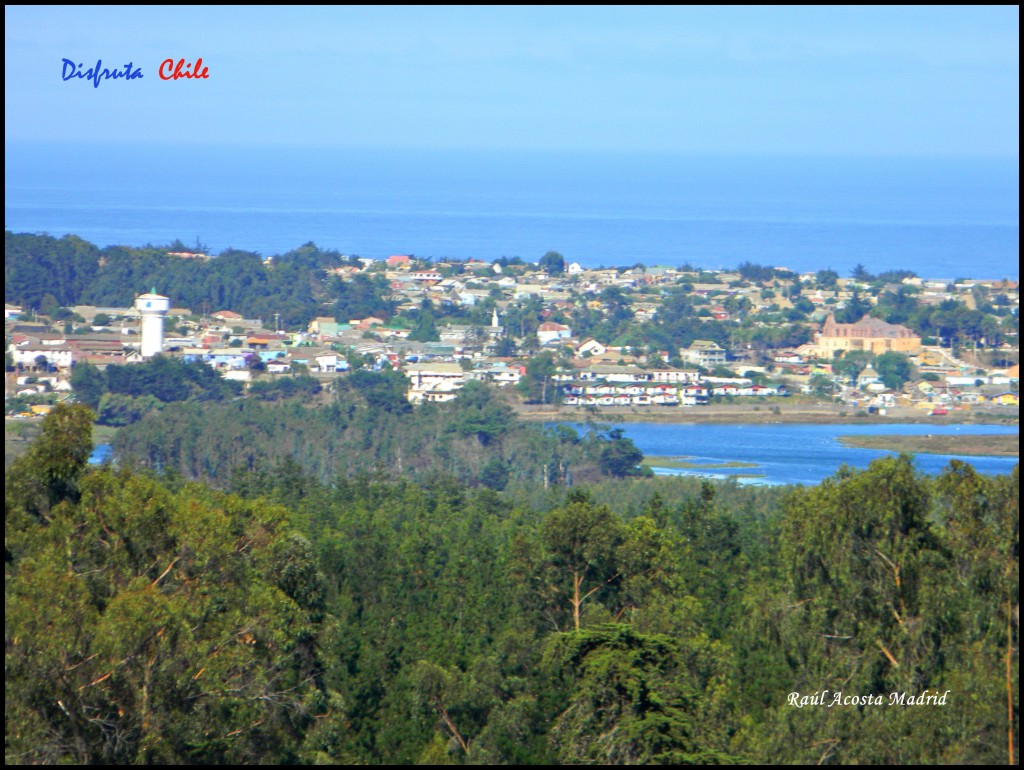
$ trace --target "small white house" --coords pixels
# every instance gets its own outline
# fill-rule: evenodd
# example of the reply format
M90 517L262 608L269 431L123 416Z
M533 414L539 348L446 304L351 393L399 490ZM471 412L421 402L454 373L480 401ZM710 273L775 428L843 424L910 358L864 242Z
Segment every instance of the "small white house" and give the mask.
M572 334L570 327L553 322L546 322L539 325L537 332L538 340L542 346L563 339L567 339L571 338Z
M609 348L592 338L589 338L578 346L575 351L576 357L594 356L600 356L605 354Z

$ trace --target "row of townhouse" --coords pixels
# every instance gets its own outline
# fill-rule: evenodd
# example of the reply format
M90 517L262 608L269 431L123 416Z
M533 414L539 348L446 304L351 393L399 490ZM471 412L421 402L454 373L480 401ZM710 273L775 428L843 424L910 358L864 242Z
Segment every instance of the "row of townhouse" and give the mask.
M597 386L575 385L565 385L563 403L570 406L694 406L708 403L708 391L704 386L696 384L682 387L664 384L653 386L630 385L626 386L601 385Z
M748 382L716 384L712 386L707 383L696 383L680 387L669 385L645 386L637 384L625 386L572 384L564 386L563 404L573 406L633 406L666 405L694 406L707 404L711 397L764 397L785 395L785 387L756 385Z
M616 404L602 399L617 398L637 399L637 404L695 405L706 403L711 392L701 382L698 372L682 370L644 370L634 366L595 365L576 374L556 375L553 379L562 383L567 399L595 399L594 404L603 406ZM410 384L407 396L411 403L431 402L436 403L454 400L462 387L470 380L480 380L501 386L517 384L525 372L523 366L496 363L467 370L459 364L450 362L407 363L404 370ZM584 400L578 403L589 405L592 401ZM601 384L586 385L599 380Z
M752 384L748 385L726 384L716 386L711 389L711 395L716 396L757 397L764 397L784 395L787 392L784 386L769 386Z
M568 380L577 379L583 381L602 380L609 383L628 383L644 384L655 383L682 384L697 383L701 380L699 372L688 370L645 370L633 365L598 364L590 366L578 372L575 376L567 375L564 379Z

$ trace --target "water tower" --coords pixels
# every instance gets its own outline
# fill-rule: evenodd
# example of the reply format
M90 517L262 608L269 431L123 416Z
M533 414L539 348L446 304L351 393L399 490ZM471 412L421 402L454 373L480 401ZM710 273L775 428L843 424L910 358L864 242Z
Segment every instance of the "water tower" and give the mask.
M141 353L144 358L149 358L162 352L163 342L164 319L170 307L169 298L155 293L155 287L150 293L139 295L135 301L135 307L141 316Z

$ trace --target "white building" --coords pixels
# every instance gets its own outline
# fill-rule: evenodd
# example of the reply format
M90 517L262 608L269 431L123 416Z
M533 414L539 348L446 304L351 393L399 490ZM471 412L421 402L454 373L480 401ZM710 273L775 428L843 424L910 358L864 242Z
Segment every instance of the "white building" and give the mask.
M695 340L689 348L679 349L680 357L684 360L709 369L726 363L727 351L714 342L705 340Z
M652 382L659 383L675 383L684 384L697 383L701 379L699 373L695 371L677 370L652 370L650 373Z
M8 348L13 364L25 368L34 368L39 357L45 358L49 366L59 369L70 368L74 360L75 350L67 345L50 345L36 343L17 346L12 343Z
M407 366L405 372L410 382L410 387L407 397L410 402L419 403L424 401L435 402L443 402L455 399L458 392L466 383L466 373L458 364L444 363L430 363L426 364L411 364Z
M541 345L545 345L558 340L567 339L571 338L572 334L571 328L567 326L553 322L545 322L540 324L537 330L537 338Z

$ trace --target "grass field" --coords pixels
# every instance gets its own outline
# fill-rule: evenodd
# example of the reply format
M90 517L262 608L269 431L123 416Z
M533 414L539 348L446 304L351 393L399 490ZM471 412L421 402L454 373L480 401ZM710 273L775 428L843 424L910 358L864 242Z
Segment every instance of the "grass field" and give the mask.
M839 441L847 446L897 452L974 456L978 455L1012 457L1019 456L1019 434L1014 435L961 435L955 436L923 435L874 435L840 436Z

